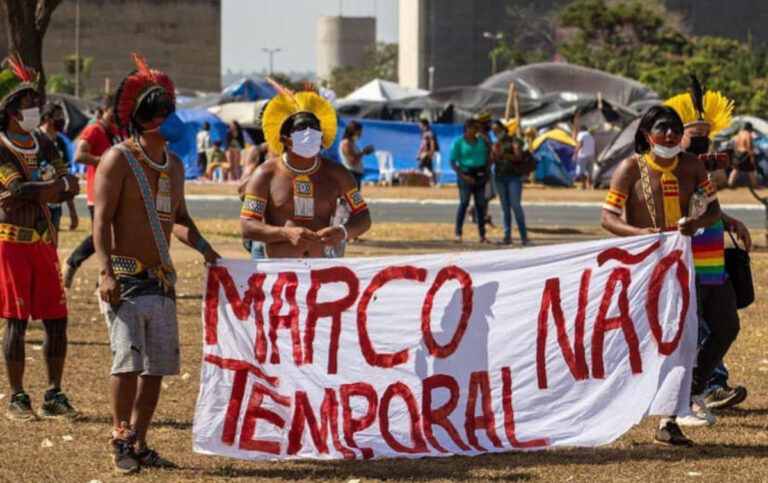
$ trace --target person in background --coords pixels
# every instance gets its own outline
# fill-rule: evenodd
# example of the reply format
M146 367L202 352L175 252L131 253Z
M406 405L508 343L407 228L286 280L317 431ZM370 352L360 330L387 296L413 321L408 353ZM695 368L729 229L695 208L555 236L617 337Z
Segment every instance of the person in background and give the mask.
M521 201L523 186L523 181L521 176L514 174L513 163L520 163L523 159L524 141L514 136L507 127L497 119L492 126L493 131L498 141L493 146L491 157L494 164L494 180L501 204L504 227L504 237L501 244L508 245L512 244L512 210L515 217L523 246L530 244L525 223L525 216L522 208Z
M241 126L237 121L233 121L227 133L226 142L226 158L229 164L229 168L228 179L232 181L237 181L240 177L240 171L241 154L242 150L245 146L244 135Z
M480 243L489 243L485 235L485 224L483 220L483 210L485 202L485 186L488 179L490 162L488 144L479 138L480 124L475 118L466 121L464 134L453 141L450 152L450 163L457 175L460 200L456 215L455 226L455 243L461 243L464 220L471 196L474 198L475 208L475 218L478 228Z
M206 173L207 163L207 153L210 148L211 150L210 125L208 122L204 122L201 129L197 134L196 140L197 150L197 165L200 171L201 175Z
M103 111L102 107L98 107L94 109L92 117L89 119L87 125L89 125L100 122L102 120L103 116Z
M364 173L363 156L374 152L374 147L370 145L361 150L358 148L357 144L362 134L362 125L358 122L354 121L350 121L345 128L341 142L339 146L339 154L343 164L350 172L353 176L359 189L360 189Z
M417 154L418 166L420 170L425 171L430 178L431 185L435 185L435 178L433 162L435 153L439 151L439 148L435 134L430 128L429 123L426 119L421 119L419 122L419 128L422 133L421 143Z
M525 129L524 134L525 146L532 154L533 150L533 145L538 135L538 131L532 126L530 126Z
M757 186L756 169L756 160L754 155L753 130L753 125L747 121L737 135L734 146L734 167L731 172L728 180L728 184L731 189L736 187L740 172L746 174L748 177L750 185L753 189Z
M337 93L333 90L332 85L329 81L324 82L326 83L320 85L319 91L319 95L323 98L329 101L331 105L335 107L337 99Z
M101 109L103 113L99 121L86 127L80 135L80 141L77 146L75 154L75 162L87 165L86 177L87 183L87 204L91 220L93 220L94 206L94 184L96 169L103 154L112 146L120 142L119 131L114 120L114 96L108 95L103 98ZM70 288L76 272L84 261L91 257L95 252L92 235L90 234L78 245L67 260L63 272L63 283L66 288Z
M264 143L251 147L246 153L244 157L244 167L238 189L238 193L242 203L245 199L245 190L248 183L255 170L269 158L269 152L268 145L265 141ZM247 239L243 239L243 245L253 260L264 259L266 256L263 242Z
M581 188L586 189L592 187L593 179L593 171L595 163L595 157L596 153L595 146L595 140L586 125L582 124L576 137L576 147L574 153L574 160L576 164L576 181L581 183Z
M475 119L480 123L480 127L478 135L481 140L485 142L489 153L490 153L493 143L491 136L492 117L490 111L485 111L475 116ZM488 214L488 210L490 203L496 196L496 192L494 183L490 182L485 183L484 202L482 213L485 225L493 227L492 217ZM470 210L470 218L474 223L474 210Z
M61 106L53 103L47 103L41 110L41 123L37 133L44 136L50 140L56 148L64 166L69 170L71 163L68 152L66 143L59 133L63 132L65 125L65 119L63 110ZM48 203L51 215L52 222L57 232L60 230L60 221L62 214L62 204L57 202ZM66 202L69 212L70 220L70 230L75 230L79 224L79 220L75 204L73 199L68 199ZM47 181L57 177L53 165L45 161L41 167L42 180Z
M224 153L221 149L221 142L217 140L214 143L214 147L210 154L210 159L208 159L208 163L206 175L208 179L215 181L215 173L216 169L221 169L221 177L217 180L221 182L227 178L231 168L229 162L228 162Z

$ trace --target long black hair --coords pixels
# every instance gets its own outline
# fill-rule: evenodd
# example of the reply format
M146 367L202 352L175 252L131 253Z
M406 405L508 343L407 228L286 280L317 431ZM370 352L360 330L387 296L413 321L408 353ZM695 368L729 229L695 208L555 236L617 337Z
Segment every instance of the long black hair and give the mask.
M655 122L660 118L671 118L673 122L679 126L679 132L683 133L684 129L683 124L678 114L672 107L657 105L648 109L641 119L635 134L634 149L635 153L640 154L647 152L650 148L650 144L646 137L650 132Z
M350 121L345 128L343 135L343 139L350 139L362 129L362 125L356 121Z

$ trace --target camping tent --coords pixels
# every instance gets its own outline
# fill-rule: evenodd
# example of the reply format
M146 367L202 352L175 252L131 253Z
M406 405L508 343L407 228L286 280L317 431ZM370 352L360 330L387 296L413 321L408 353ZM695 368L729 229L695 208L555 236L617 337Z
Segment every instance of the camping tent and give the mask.
M660 102L659 97L653 90L636 81L601 71L561 62L531 64L496 74L486 79L479 87L507 90L510 83L514 83L520 95L537 99L554 92L568 92L587 95L592 98L596 98L599 91L603 99L615 105L633 108L636 104L645 103L651 101Z
M389 81L378 79L374 79L345 97L345 100L364 101L384 101L395 100L426 95L428 92L421 89L405 86Z
M211 142L220 141L223 143L226 138L227 125L213 114L204 109L178 109L176 112L185 125L184 136L179 142L169 144L169 149L177 155L183 163L185 168L185 177L188 179L194 179L198 177L200 173L197 163L196 137L204 122L209 122L211 129Z
M208 108L208 110L226 123L230 123L236 121L243 125L249 125L260 126L262 112L268 101L269 100L260 100L251 102L232 102Z
M548 185L569 187L572 183L575 171L575 166L573 159L576 142L566 133L559 129L551 129L540 136L533 142L532 147L537 166L534 176L535 181Z
M268 82L264 80L255 80L247 78L241 78L240 80L226 87L221 93L225 95L240 101L253 101L261 99L269 99L273 97L277 94L277 90Z
M621 130L617 136L599 153L597 161L597 174L595 175L593 183L595 187L606 187L610 184L610 180L618 164L630 156L634 153L634 141L636 132L640 122L640 118L638 118Z

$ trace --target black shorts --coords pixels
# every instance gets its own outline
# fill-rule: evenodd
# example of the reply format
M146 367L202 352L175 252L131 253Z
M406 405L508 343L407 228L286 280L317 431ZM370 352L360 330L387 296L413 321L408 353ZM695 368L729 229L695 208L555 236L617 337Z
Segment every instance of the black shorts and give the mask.
M749 153L745 152L735 152L736 164L736 168L741 172L747 173L755 171L755 166L750 162L750 158Z
M206 170L207 162L207 157L206 152L199 152L197 158L197 166L203 170L204 171Z
M418 168L423 170L424 169L429 170L431 173L433 170L433 158L431 157L425 156L420 159L418 163Z

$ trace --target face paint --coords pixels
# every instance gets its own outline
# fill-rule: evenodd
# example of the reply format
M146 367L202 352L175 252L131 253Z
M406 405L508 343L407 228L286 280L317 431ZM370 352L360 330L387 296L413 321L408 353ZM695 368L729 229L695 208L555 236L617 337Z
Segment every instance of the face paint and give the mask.
M682 127L675 120L668 117L661 117L656 120L649 131L649 136L656 136L675 135L682 138L683 132Z
M20 127L24 130L31 133L39 126L40 122L40 112L38 107L29 108L21 110L22 118L19 122Z
M322 132L318 130L309 128L299 131L294 131L291 135L292 146L291 151L304 158L310 158L315 156L319 153L322 141Z

